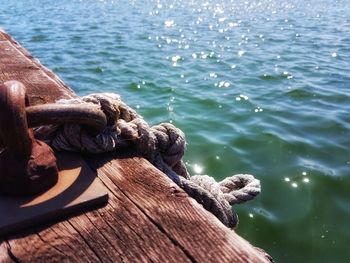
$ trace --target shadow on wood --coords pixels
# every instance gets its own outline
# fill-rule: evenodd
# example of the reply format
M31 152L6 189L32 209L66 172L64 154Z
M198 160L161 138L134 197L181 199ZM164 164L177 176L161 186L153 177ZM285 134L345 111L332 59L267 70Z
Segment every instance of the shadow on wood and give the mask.
M104 187L96 177L96 173L91 170L81 158L78 154L57 154L59 173L58 181L56 185L44 193L34 196L28 197L0 196L0 235L2 235L21 230L51 220L62 218L70 214L75 214L82 213L91 207L96 207L106 204L108 199L108 195Z

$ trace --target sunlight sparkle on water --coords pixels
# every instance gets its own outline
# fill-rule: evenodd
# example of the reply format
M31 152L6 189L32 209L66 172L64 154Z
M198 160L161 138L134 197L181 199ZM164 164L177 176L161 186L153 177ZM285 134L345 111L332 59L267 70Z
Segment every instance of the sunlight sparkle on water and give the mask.
M217 78L217 74L215 72L211 72L210 74L209 72L209 77L213 78Z
M172 27L176 25L174 21L175 20L168 20L164 22L165 27Z
M181 59L181 56L177 55L175 57L174 55L171 59L173 63L173 66L177 66L177 62Z
M262 112L264 110L262 108L258 107L253 111L257 113L259 112Z
M228 26L231 27L237 27L238 25L238 23L235 23L232 22L228 23Z
M193 169L195 173L200 174L203 172L203 167L202 166L198 164L194 164Z
M242 57L240 56L243 56L245 53L245 51L241 50L239 52L238 50L238 54L237 52L238 56Z
M248 100L248 96L241 94L235 98L237 99L235 100L240 101L241 99Z
M229 82L225 81L220 81L219 83L215 83L214 86L218 87L217 86L220 88L223 87L228 88L231 84Z
M298 186L298 184L294 182L290 185L294 188L297 188Z

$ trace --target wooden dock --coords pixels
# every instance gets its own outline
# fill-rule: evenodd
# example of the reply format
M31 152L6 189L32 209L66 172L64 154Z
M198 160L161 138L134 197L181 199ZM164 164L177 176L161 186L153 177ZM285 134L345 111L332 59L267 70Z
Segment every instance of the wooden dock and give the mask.
M163 262L269 262L266 254L253 246L224 225L176 185L165 175L155 168L145 159L128 154L85 155L80 157L86 167L92 171L105 186L109 195L108 205L96 210L87 211L83 214L31 228L12 235L0 236L0 262ZM71 98L77 95L53 73L42 65L6 33L0 31L0 83L10 80L19 80L26 86L30 105L44 104L63 98Z

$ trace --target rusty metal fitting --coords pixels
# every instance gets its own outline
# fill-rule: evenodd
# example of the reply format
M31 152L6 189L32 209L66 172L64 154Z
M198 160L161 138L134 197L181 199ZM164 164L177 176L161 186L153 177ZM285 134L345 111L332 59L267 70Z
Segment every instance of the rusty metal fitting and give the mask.
M28 126L26 117L25 112L25 103L26 97L25 92L25 88L22 83L14 81L10 81L2 85L0 89L0 136L4 144L14 153L18 156L28 156L31 152L32 143L30 131L28 133Z
M55 156L53 150L45 143L39 140L35 139L31 127L50 124L59 124L67 122L73 122L88 126L92 132L97 133L103 130L107 123L105 115L99 108L88 105L80 105L46 104L26 107L28 103L25 92L25 88L23 84L17 81L10 81L0 85L0 149L0 181L0 194L23 195L28 195L37 194L46 190L53 186L57 182L58 172Z
M101 109L97 106L92 105L88 104L43 104L41 105L31 106L26 108L26 114L29 127L35 127L43 125L54 124L70 123L74 123L87 126L91 132L96 133L96 134L100 132L105 128L107 124L107 120L105 115Z
M14 194L18 195L35 194L43 191L54 185L57 181L58 171L56 164L56 159L51 148L46 144L34 139L33 132L28 127L25 110L26 103L25 86L18 81L9 81L0 86L0 135L4 148L0 155L0 193L5 194Z

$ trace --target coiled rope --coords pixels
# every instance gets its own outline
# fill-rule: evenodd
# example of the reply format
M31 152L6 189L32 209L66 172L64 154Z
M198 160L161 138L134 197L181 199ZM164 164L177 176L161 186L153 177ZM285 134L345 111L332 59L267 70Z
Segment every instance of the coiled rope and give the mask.
M58 151L68 151L94 153L117 151L127 147L134 147L139 154L148 160L156 167L163 172L189 195L202 205L228 227L233 228L237 225L238 219L237 215L231 206L250 200L260 193L260 181L247 174L240 174L229 177L220 182L216 182L212 177L205 175L198 175L190 176L182 159L186 148L185 136L183 132L169 123L164 123L151 127L131 108L124 103L117 94L107 93L100 93L74 99L57 101L57 103L70 104L79 104L86 103L103 111L107 119L107 125L101 133L93 136L84 126L70 123L59 125L42 126L35 129L35 134L39 139L44 140Z

